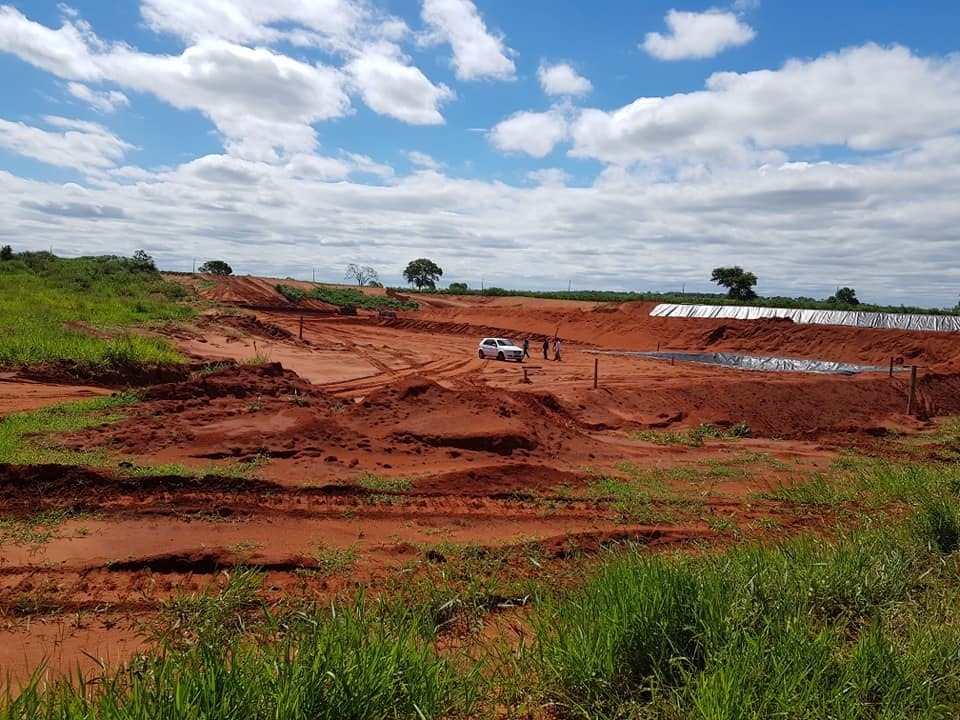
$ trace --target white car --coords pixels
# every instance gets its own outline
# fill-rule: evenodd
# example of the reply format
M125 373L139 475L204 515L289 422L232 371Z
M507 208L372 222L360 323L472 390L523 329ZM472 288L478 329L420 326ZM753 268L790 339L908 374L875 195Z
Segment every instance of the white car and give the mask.
M511 340L504 338L485 338L479 343L478 354L481 359L492 357L501 360L515 360L522 363L523 357L523 350L514 344Z

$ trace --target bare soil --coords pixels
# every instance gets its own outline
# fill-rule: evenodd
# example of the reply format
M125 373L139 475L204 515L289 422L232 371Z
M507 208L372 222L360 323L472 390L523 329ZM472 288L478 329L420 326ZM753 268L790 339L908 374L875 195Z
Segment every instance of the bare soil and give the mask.
M444 548L468 546L517 556L514 572L543 572L543 565L573 562L611 543L628 541L673 548L817 528L831 518L762 498L761 494L821 472L845 447L882 455L895 437L929 428L937 418L960 414L960 342L951 334L794 325L790 322L651 318L649 303L605 304L511 298L421 297L421 310L386 319L368 311L345 317L321 303L293 306L274 292L273 281L226 277L200 292L244 311L207 313L190 327L169 328L168 334L193 361L190 371L157 370L152 377L127 378L130 385L145 386L144 397L122 422L62 435L57 442L74 450L109 449L117 459L116 469L57 466L0 466L0 518L28 520L45 511L68 517L47 538L0 543L0 668L14 680L25 678L44 659L50 676L122 661L146 646L141 630L163 601L179 593L200 592L242 562L265 569L268 595L318 597L388 587L398 573L446 560ZM906 415L909 373L866 373L854 376L754 372L590 352L659 350L788 356L886 366L921 365L915 414ZM115 377L69 382L69 367L0 375L0 414L108 393L120 384ZM636 439L637 431L682 433L705 422L727 429L746 422L753 437L706 441L700 448ZM478 359L478 340L491 335L530 339L532 358L521 364ZM644 487L651 499L640 513L618 493L617 481ZM543 359L540 340L560 335L563 360ZM139 477L135 470L151 464L170 468L164 476ZM329 573L329 557L351 558ZM537 566L521 560L535 546Z

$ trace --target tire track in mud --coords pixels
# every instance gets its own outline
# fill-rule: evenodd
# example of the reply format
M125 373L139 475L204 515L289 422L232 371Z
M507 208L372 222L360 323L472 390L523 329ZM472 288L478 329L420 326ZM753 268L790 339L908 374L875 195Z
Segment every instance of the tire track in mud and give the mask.
M343 381L317 385L321 390L340 397L349 397L364 394L385 387L391 383L406 377L421 376L435 382L459 377L479 371L483 366L483 362L477 358L467 358L458 357L431 361L399 370L390 370L375 375Z

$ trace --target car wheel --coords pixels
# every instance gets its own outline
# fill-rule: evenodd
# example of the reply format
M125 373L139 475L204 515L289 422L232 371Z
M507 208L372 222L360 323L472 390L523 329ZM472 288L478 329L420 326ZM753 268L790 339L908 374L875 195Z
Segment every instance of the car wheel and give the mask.
M481 359L485 359L485 354L483 350L482 349L478 351L479 358Z
M499 361L503 361L504 359L504 354L501 350L501 352L498 352L497 358Z

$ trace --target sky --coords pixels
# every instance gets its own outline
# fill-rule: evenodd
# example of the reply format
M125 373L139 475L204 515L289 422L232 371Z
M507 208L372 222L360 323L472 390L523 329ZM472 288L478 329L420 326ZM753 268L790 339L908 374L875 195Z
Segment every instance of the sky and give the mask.
M738 265L756 275L759 295L823 298L851 286L863 302L953 308L960 297L960 5L954 0L736 0L726 3L634 0L75 0L69 4L34 0L0 4L0 244L65 256L149 253L161 269L188 271L211 259L225 260L236 273L340 283L348 264L370 265L385 284L402 285L406 263L425 256L444 269L440 284L544 290L720 291L709 279L714 267Z

